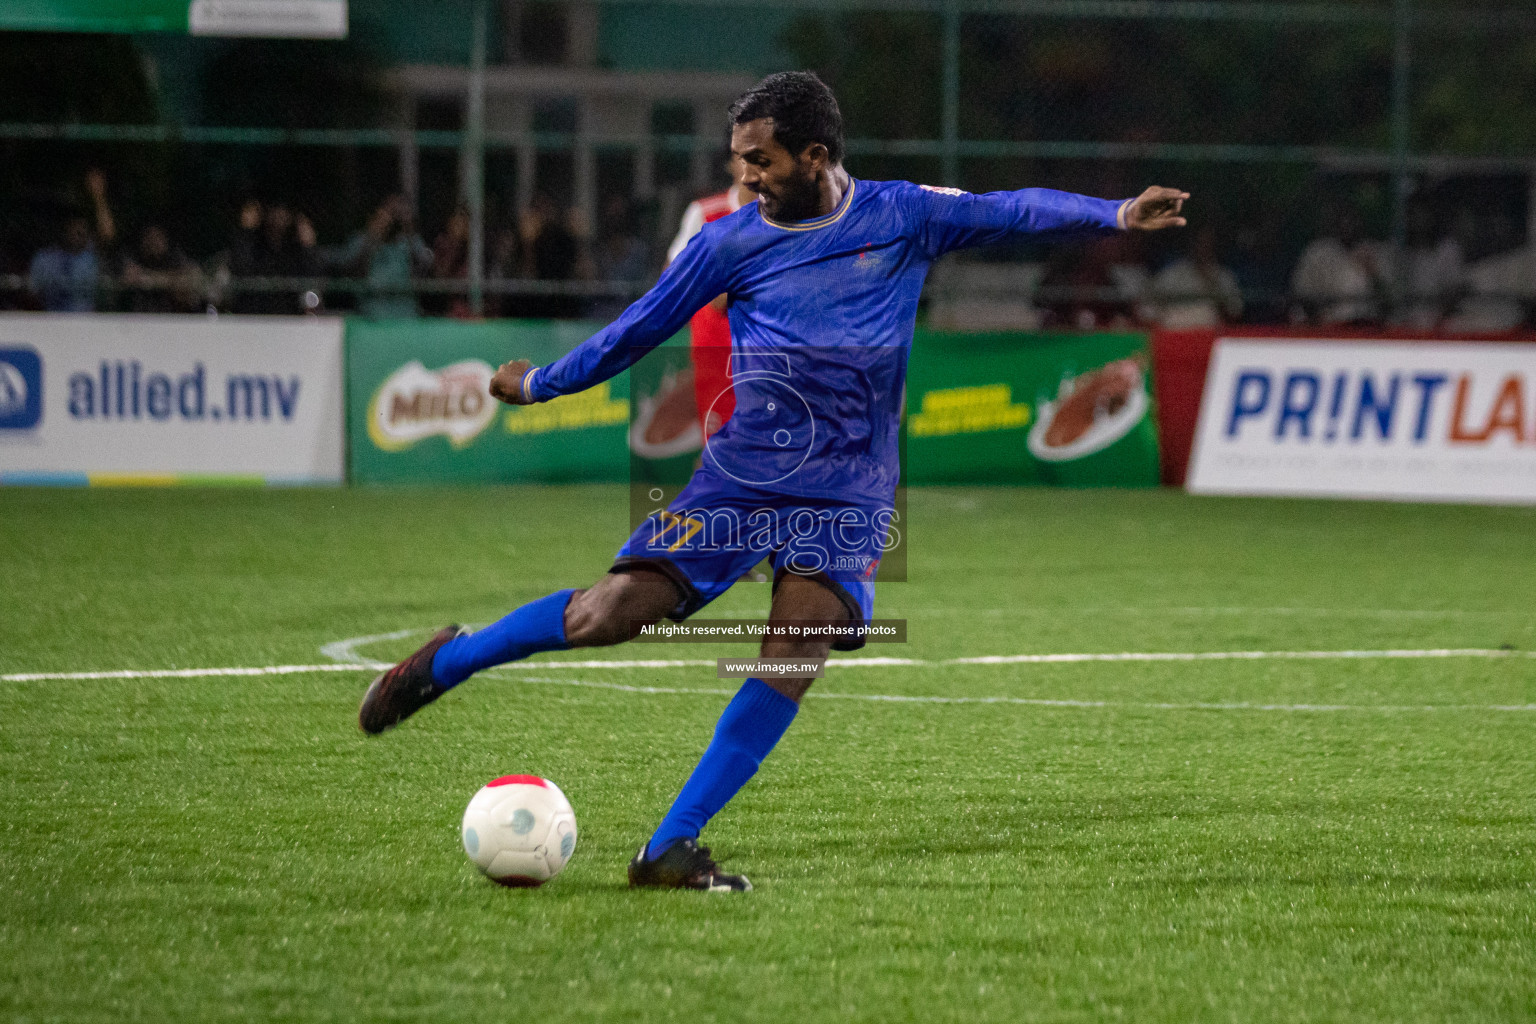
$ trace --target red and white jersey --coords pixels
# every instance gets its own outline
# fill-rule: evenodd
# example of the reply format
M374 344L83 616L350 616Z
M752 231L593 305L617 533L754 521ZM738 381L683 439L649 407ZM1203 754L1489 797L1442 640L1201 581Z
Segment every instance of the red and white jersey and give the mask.
M695 200L686 208L678 233L670 245L667 254L668 262L675 260L691 238L700 231L705 223L713 222L736 211L742 205L737 198L737 190L734 186L725 191Z
M734 395L731 387L730 364L731 342L729 321L726 313L707 305L696 312L690 321L691 353L694 372L695 403L703 437L708 438L730 417L734 409ZM678 234L668 249L668 262L675 260L690 240L708 223L726 216L740 208L736 187L696 200L687 207Z

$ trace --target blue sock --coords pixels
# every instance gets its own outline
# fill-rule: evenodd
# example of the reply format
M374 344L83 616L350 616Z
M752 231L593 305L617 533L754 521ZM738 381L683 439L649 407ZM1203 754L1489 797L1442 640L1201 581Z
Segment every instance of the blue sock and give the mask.
M749 677L721 715L711 743L648 844L647 857L655 858L680 839L697 837L706 823L743 787L788 728L798 710L798 704L757 679Z
M476 672L491 666L521 659L543 651L568 649L563 622L564 611L574 591L567 589L558 591L520 607L493 624L471 634L455 638L438 650L433 658L432 675L435 682L444 687L455 686Z

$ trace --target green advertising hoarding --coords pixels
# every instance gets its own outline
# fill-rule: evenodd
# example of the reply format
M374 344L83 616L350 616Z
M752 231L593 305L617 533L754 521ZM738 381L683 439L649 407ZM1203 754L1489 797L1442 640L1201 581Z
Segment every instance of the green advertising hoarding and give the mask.
M1159 480L1158 450L1151 397L1147 338L1140 334L1032 335L1009 333L955 334L919 330L914 340L907 382L904 481L910 484L957 483L1045 484L1064 486L1156 486Z
M367 320L349 320L347 339L347 407L351 480L363 483L443 482L604 481L663 486L669 494L687 480L698 460L702 437L696 426L686 332L642 359L633 369L587 391L534 406L506 407L490 398L486 389L497 365L517 357L545 366L591 335L599 325L587 322L527 321ZM907 386L904 483L1036 484L1068 486L1155 486L1158 481L1158 454L1147 367L1147 342L1143 335L958 334L918 331L911 354Z
M626 481L630 470L626 441L631 413L627 373L583 393L532 406L508 407L489 397L487 388L497 365L521 357L545 366L587 338L599 325L585 322L545 321L351 320L347 332L347 417L350 446L350 479L364 483L431 482Z

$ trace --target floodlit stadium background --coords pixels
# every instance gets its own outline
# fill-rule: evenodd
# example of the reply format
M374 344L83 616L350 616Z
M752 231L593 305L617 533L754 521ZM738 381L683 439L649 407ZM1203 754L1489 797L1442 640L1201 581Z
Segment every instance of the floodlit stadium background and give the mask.
M1017 2L746 3L443 3L423 6L356 0L343 8L348 38L329 42L191 37L180 5L49 2L0 14L0 28L73 30L163 28L122 34L5 33L0 128L5 181L0 196L1 301L28 308L27 263L73 212L94 213L82 176L101 168L126 255L144 226L157 223L198 268L176 295L157 303L102 281L101 307L303 309L303 291L338 311L366 303L366 288L334 279L323 288L278 290L234 251L243 202L279 203L314 224L320 254L334 258L387 194L403 190L428 245L442 236L458 203L468 213L466 252L416 271L425 311L608 313L654 274L684 203L722 181L723 106L757 75L786 67L815 67L838 91L850 129L850 167L865 177L902 177L978 190L1041 185L1119 196L1152 181L1175 181L1196 193L1197 225L1214 228L1216 252L1245 295L1224 317L1254 324L1329 317L1314 298L1294 293L1292 275L1304 246L1357 213L1365 236L1392 248L1454 240L1464 275L1384 269L1369 320L1426 322L1425 301L1469 329L1503 329L1522 322L1530 275L1509 267L1527 241L1535 141L1527 114L1534 14L1512 6L1469 9L1425 0L1378 4ZM1099 301L1021 302L1014 314L1075 326L1086 304L1099 320L1156 318L1134 302L1149 277L1193 242L1194 231L1103 258L1113 268L1064 268L1052 283L1106 288ZM518 227L539 195L577 240L574 254L518 252ZM934 295L995 294L995 279L940 272ZM276 268L336 279L358 276L343 260L317 259ZM1515 305L1465 301L1467 293L1513 295ZM979 256L1030 260L1038 251ZM538 300L553 290L588 299Z
M931 3L410 3L373 0L33 0L0 8L0 852L0 1019L25 1021L220 1020L1300 1021L1528 1020L1536 1003L1532 725L1536 711L1536 348L1529 344L1536 275L1536 15L1512 6L1044 0ZM486 400L485 379L502 359L557 359L653 281L687 202L723 186L723 107L763 71L813 67L836 89L850 128L850 172L981 190L1042 185L1118 197L1157 181L1193 192L1188 231L1059 247L1028 244L946 258L930 277L908 366L901 560L885 559L874 614L906 624L906 641L833 656L786 738L704 838L756 887L743 901L626 890L623 868L692 767L735 683L714 679L715 658L750 654L743 645L660 643L552 654L488 672L381 739L357 732L357 702L372 676L451 619L476 624L601 573L635 520L698 459L685 336L586 394L513 410ZM574 803L581 834L570 868L546 889L491 886L465 859L456 833L465 802L486 780L511 771L554 778ZM743 581L701 614L732 622L764 617L770 587ZM383 205L393 203L395 262L360 260L355 246ZM234 29L338 38L232 38Z

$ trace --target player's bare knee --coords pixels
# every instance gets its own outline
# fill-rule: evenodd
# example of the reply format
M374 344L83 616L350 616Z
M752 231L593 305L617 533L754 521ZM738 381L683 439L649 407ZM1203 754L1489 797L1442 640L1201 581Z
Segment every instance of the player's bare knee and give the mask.
M567 643L574 647L610 646L632 639L644 625L657 622L676 605L677 588L664 576L654 572L610 573L586 591L578 592L567 607L565 621Z
M563 615L563 625L567 643L572 647L591 646L597 622L591 607L592 603L588 598L591 590L577 590L568 602Z
M777 588L773 599L771 618L777 620L794 620L834 624L847 621L852 616L843 599L819 578L786 574Z
M622 642L629 637L613 622L613 599L600 586L577 592L567 606L564 617L564 623L567 643L573 647L606 646Z

